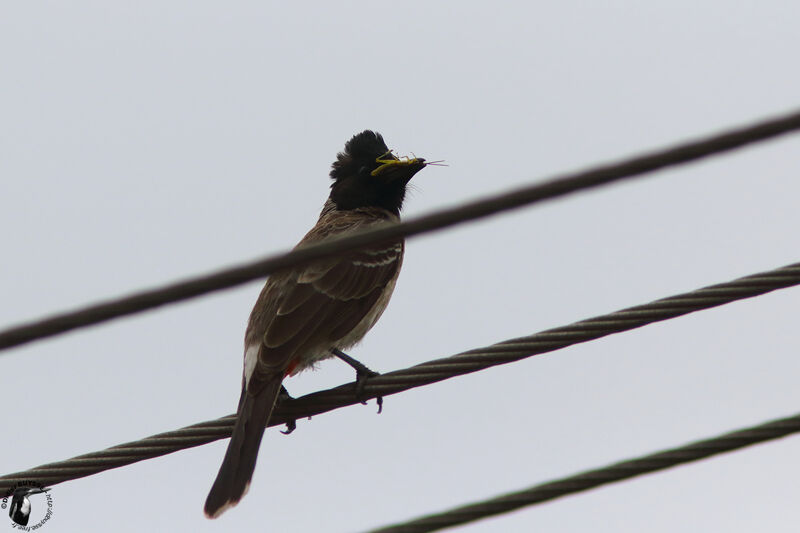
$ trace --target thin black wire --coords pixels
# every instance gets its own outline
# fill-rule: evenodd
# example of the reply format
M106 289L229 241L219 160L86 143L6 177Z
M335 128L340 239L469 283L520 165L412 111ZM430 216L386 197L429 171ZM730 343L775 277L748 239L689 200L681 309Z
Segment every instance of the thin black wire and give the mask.
M623 480L738 449L758 443L783 437L800 431L800 413L791 417L781 419L693 443L610 465L571 476L533 486L529 488L412 520L372 530L368 533L421 533L435 531L516 510L526 506L534 505L610 483Z
M771 138L800 129L800 112L796 111L775 118L700 139L584 171L559 176L531 185L411 219L405 222L324 242L234 267L172 283L161 287L94 304L72 311L67 311L0 331L0 350L98 323L239 285L268 275L284 268L297 266L318 259L370 245L424 233L581 190L644 174L662 168L688 162Z
M678 295L519 338L514 339L374 377L367 382L361 397L368 399L392 394L540 354L701 310L800 284L800 262L791 265ZM0 476L0 494L21 480L32 480L48 486L229 437L233 426L234 414L223 418L205 422L63 461L40 466L27 471ZM271 427L357 403L354 381L328 390L314 393L280 404L270 422Z

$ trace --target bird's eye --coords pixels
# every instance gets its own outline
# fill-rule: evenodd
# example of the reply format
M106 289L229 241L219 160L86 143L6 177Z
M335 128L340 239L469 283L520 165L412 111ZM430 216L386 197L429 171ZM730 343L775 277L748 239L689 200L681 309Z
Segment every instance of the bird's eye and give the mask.
M359 174L365 174L369 172L369 170L367 166L363 166L359 168L358 173Z

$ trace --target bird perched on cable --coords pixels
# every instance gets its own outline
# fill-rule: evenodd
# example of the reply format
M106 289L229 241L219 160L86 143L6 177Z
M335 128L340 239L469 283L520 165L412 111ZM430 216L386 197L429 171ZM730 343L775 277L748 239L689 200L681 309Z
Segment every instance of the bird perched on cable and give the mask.
M251 313L245 336L243 386L232 436L218 474L205 503L205 516L215 518L239 502L249 488L262 436L282 387L283 378L296 374L319 361L336 355L348 359L341 351L358 343L377 321L387 306L400 271L404 250L404 241L398 241L363 248L274 274L267 281ZM367 130L351 138L332 166L330 176L333 180L329 197L316 224L299 243L297 247L398 221L409 180L427 164L422 158L396 158L389 149L380 134Z

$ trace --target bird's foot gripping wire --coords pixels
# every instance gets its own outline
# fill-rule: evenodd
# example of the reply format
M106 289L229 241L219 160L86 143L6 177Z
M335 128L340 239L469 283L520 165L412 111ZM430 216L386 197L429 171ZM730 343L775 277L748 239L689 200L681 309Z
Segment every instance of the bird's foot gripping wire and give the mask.
M288 392L284 386L281 386L281 389L278 395L277 403L280 404L280 402L294 399ZM280 430L285 436L291 433L297 428L296 419L291 419L286 422L286 430Z
M351 366L356 372L356 399L366 406L367 401L363 399L364 390L367 380L370 378L381 374L371 370L366 365L337 349L333 349L332 352L335 356ZM378 406L378 414L382 413L383 401L383 397L379 396L375 398Z

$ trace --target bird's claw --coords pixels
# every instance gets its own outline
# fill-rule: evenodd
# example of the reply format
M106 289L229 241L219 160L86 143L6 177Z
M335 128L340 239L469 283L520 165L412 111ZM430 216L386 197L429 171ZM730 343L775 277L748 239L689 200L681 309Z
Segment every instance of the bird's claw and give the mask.
M286 422L286 430L281 430L281 434L288 435L290 434L297 428L296 419L291 419ZM278 395L277 402L279 404L284 401L294 399L282 385Z
M371 370L367 366L338 349L333 349L331 353L356 370L356 386L355 388L356 398L361 404L366 405L367 401L363 398L365 385L368 379L380 375L380 373ZM383 401L383 397L379 396L375 398L378 406L378 414L382 413Z
M295 418L286 422L286 430L281 430L280 432L285 435L289 435L290 434L295 430L297 426Z
M362 370L356 369L356 399L363 405L367 405L367 402L364 398L364 390L367 382L370 378L381 375L380 373L371 370L364 366ZM383 403L383 396L377 396L376 400L378 407L378 414L382 413Z

